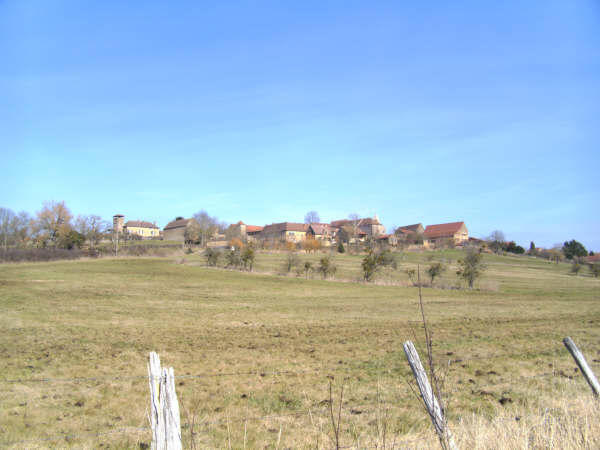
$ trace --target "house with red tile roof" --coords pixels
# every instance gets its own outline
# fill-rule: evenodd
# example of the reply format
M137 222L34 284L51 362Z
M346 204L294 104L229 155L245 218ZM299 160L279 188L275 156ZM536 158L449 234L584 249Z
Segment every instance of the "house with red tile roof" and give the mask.
M246 224L242 221L238 221L237 223L229 226L228 230L227 235L233 237L238 237L244 240L252 241L256 241L263 229L263 226L249 225Z
M418 223L419 224L408 225L399 227L394 231L395 237L396 235L398 241L406 243L421 244L423 243L423 238L424 228L422 224Z
M330 225L326 223L312 223L308 225L306 234L308 238L316 239L317 240L322 241L324 245L330 245L332 241L335 237L339 229Z
M264 226L260 234L261 239L277 241L300 242L306 239L306 234L308 229L308 225L303 223L284 222L282 223L276 223Z
M440 224L430 225L427 226L424 231L424 244L427 246L433 246L445 243L451 243L455 245L459 245L468 241L469 238L467 229L465 223L461 221L462 222L456 222Z

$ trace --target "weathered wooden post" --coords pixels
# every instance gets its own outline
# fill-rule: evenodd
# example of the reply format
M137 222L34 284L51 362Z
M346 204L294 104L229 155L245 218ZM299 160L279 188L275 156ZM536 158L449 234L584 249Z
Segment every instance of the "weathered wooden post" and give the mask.
M440 405L437 398L435 396L419 357L418 352L411 341L406 341L403 346L407 359L417 383L420 393L440 441L441 446L445 449L458 450L458 448L454 442L451 434L449 430Z
M570 352L578 366L591 388L595 396L598 397L600 394L600 385L595 375L592 370L589 366L585 358L576 345L570 337L563 338L563 342L569 352Z
M160 361L158 354L154 352L150 352L149 357L148 370L150 393L150 415L149 419L152 431L152 437L151 450L182 450L179 406L175 390L175 381L173 368L161 368Z

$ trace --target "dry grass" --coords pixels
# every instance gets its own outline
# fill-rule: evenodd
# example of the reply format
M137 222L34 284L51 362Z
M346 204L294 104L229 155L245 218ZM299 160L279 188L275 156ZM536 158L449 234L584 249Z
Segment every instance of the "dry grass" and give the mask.
M406 383L409 372L400 344L421 334L415 288L398 285L371 285L244 273L173 263L173 259L144 258L0 265L0 380L89 377L79 381L0 383L0 447L8 442L64 435L85 435L77 438L15 444L15 448L73 447L78 448L130 448L148 441L150 433L134 429L147 426L146 357L150 350L158 351L164 364L174 366L176 375L208 375L178 379L177 390L185 412L183 417L185 444L199 448L332 447L328 402L329 377L333 377L334 394L344 387L340 433L342 446L389 447L412 438L429 439L415 447L436 447L425 416ZM451 392L450 415L458 441L474 446L489 433L502 430L493 420L521 415L524 421L506 426L520 426L543 410L560 411L559 399L584 399L589 392L560 340L570 334L597 369L600 334L599 280L567 275L568 267L528 259L490 256L485 281L495 288L486 290L423 289L429 318L434 334L434 351L439 361L451 361L447 376ZM351 280L359 272L360 256L336 256L341 277ZM276 272L284 256L259 254L257 265L261 270ZM426 254L406 254L402 266L426 263ZM456 262L458 252L443 252L433 256ZM572 416L594 423L587 408ZM399 271L388 275L400 284L406 275ZM197 255L185 256L190 264L202 261ZM127 427L127 432L96 435ZM578 402L563 405L577 412ZM540 439L552 430L541 429Z

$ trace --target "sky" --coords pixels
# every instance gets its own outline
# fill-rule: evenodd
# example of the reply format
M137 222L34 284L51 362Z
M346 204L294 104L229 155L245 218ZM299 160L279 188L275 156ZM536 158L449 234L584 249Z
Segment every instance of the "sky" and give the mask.
M74 214L97 214L108 220L118 212L130 220L148 220L163 226L178 215L188 217L202 209L224 221L260 225L283 221L302 221L307 210L316 210L324 221L377 214L387 228L421 222L425 225L464 220L472 236L483 237L496 230L527 247L532 239L539 248L576 238L589 249L600 251L600 147L600 1L428 2L282 1L188 2L0 0L0 206L35 214L45 201L64 201Z

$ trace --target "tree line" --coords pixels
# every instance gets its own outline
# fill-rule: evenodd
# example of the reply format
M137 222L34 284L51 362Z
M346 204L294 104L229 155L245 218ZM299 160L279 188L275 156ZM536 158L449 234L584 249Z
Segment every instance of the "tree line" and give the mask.
M10 247L22 247L64 249L80 248L86 242L93 248L104 238L110 227L109 223L96 215L79 215L75 218L64 201L60 202L49 201L44 203L41 209L32 216L24 211L16 213L7 208L0 208L0 237L2 246L5 251Z

